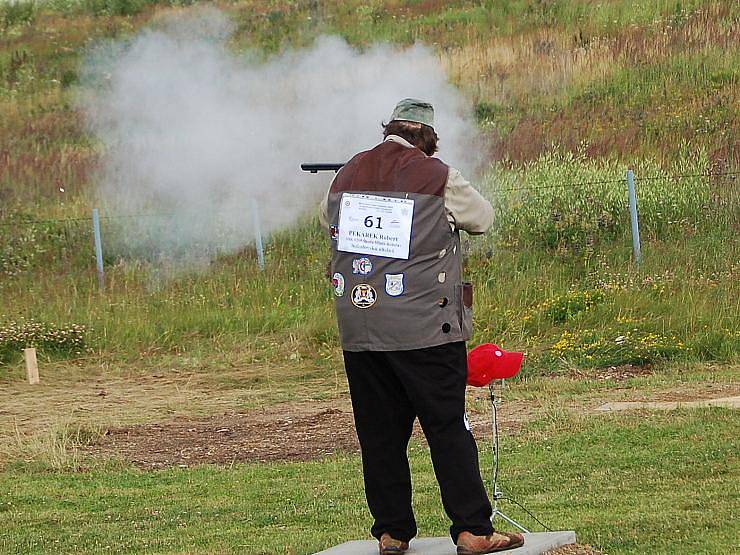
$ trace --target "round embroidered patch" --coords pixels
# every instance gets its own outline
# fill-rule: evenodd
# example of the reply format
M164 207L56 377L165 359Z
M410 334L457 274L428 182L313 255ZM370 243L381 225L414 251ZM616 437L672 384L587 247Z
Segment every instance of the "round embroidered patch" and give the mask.
M377 292L370 284L358 284L353 288L351 296L351 301L354 306L361 309L366 309L372 307L375 303L377 299Z
M343 296L345 291L345 281L344 277L341 273L337 272L333 274L332 281L332 287L333 285L335 296L339 297Z
M366 257L355 259L352 261L353 269L353 274L367 275L371 273L373 268L372 263L370 259Z

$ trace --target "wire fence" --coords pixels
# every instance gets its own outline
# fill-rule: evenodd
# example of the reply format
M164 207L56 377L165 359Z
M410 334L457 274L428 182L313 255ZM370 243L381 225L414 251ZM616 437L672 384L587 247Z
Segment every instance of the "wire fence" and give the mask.
M598 180L570 182L538 186L505 188L497 188L492 190L495 192L502 192L525 191L545 189L552 189L582 187L597 185L625 183L625 179L609 179L607 180ZM663 181L696 178L729 177L735 177L740 175L740 172L723 172L721 173L680 174L673 174L669 175L641 177L635 176L635 181L654 181L659 180Z
M48 256L52 250L58 255L68 255L72 246L84 251L85 260L90 260L89 242L90 234L93 235L97 274L102 287L104 283L104 259L102 249L104 243L100 227L101 222L108 223L117 223L133 220L153 219L158 220L161 227L173 226L176 219L184 217L182 213L170 212L149 212L126 214L99 215L97 209L93 209L93 214L88 217L50 218L18 218L11 221L0 221L0 228L21 228L31 226L46 226L53 227L54 239L43 249ZM495 196L501 193L526 193L534 191L564 189L577 190L595 186L606 185L626 184L619 210L623 210L626 203L629 208L630 230L632 237L633 253L636 263L640 261L641 248L639 234L640 225L638 207L641 192L645 195L650 191L638 188L641 182L654 182L658 181L671 182L700 179L722 179L737 183L736 179L740 173L732 171L653 175L642 177L635 175L629 169L626 178L585 180L511 187L493 187L488 191ZM264 249L258 209L253 204L251 217L254 218L251 240L254 246L260 268L264 269ZM3 265L13 265L13 255L18 265L22 266L23 253L0 250L0 273L3 269ZM550 217L556 220L561 217L556 210L551 213ZM24 244L16 245L16 251L23 249ZM84 270L82 274L89 274L91 270ZM0 248L3 244L0 236Z
M625 183L625 178L616 178L614 179L567 182L553 184L523 187L499 188L493 188L491 192L510 192L555 189L571 188L611 184ZM648 181L661 181L700 178L735 177L740 176L740 172L720 172L716 173L670 174L664 175L640 177L635 175L635 182ZM9 222L0 222L0 227L11 227L21 225L35 225L54 224L74 222L90 222L92 217L75 217L73 218L43 219L20 219ZM101 221L112 221L130 219L175 217L182 216L182 213L172 213L161 212L157 213L123 214L99 216Z

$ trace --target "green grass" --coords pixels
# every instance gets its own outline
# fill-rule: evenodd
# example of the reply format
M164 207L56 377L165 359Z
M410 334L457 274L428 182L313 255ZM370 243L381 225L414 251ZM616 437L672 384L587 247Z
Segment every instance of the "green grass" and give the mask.
M205 467L148 472L114 464L96 465L83 473L51 472L19 462L0 475L0 490L5 492L0 503L0 551L26 553L115 551L121 553L311 553L346 540L367 536L369 519L364 503L359 459L354 456L339 456L325 460L300 464L237 465L231 468ZM524 504L554 529L576 529L580 542L595 545L609 553L727 553L737 538L738 527L733 517L738 500L732 485L738 470L736 426L738 421L732 410L707 410L591 418L584 420L555 413L528 426L515 437L504 437L503 485L508 493ZM426 447L415 445L410 450L415 483L415 507L422 535L446 535L448 524L443 513ZM491 467L486 444L481 444L482 468ZM507 513L530 523L516 506L506 506Z
M345 2L326 11L333 16L332 22L340 33L355 43L366 44L380 39L401 42L423 39L430 36L442 44L478 37L488 38L492 33L499 35L521 34L547 26L560 26L571 31L584 31L588 33L615 32L630 26L650 26L666 21L678 25L697 10L711 3L705 0L638 2L623 0L607 2L595 2L588 0L564 0L548 1L516 0L507 2L462 0L453 2ZM288 14L296 8L292 6L287 8Z

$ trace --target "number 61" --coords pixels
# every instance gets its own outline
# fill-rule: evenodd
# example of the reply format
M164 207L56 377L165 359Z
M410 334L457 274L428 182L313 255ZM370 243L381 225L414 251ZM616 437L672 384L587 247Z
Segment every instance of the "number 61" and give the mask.
M381 224L381 217L377 217L373 218L372 216L368 216L364 219L364 223L365 227L371 228L373 227L377 227L377 229L382 229ZM374 219L377 220L377 225L375 225Z

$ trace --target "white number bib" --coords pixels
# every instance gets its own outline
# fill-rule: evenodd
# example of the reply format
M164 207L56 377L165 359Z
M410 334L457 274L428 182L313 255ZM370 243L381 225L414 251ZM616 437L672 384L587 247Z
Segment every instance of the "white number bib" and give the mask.
M414 201L409 199L362 194L343 193L341 200L338 231L338 250L351 253L366 254L399 259L408 259L414 206Z

